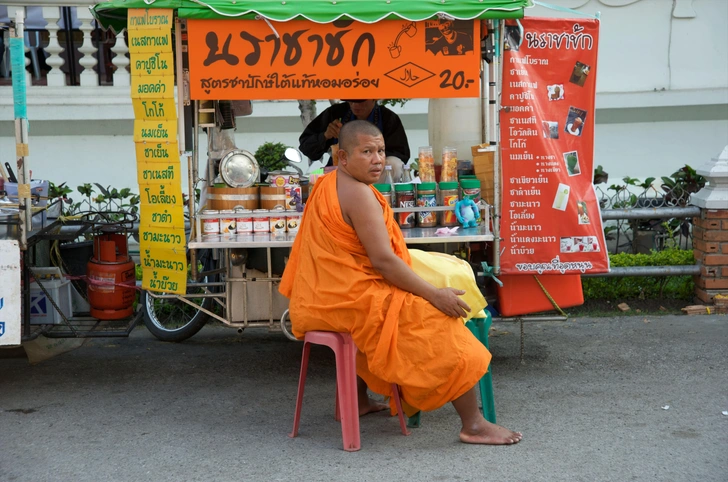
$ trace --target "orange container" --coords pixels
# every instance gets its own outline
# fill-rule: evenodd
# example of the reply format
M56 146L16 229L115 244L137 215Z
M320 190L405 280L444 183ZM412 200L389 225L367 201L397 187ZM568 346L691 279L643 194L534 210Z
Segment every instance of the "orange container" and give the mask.
M542 289L537 282L533 275L502 275L498 277L503 283L503 287L498 286L499 311L502 316L514 316L545 311L555 310L553 306ZM535 275L560 308L572 307L582 305L584 301L581 280L581 275L569 274L565 275Z

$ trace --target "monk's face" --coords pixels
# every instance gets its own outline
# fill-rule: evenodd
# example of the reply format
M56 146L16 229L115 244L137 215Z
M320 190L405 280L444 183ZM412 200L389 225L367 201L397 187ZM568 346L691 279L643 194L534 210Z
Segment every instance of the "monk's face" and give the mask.
M385 145L383 137L379 135L374 136L370 135L359 134L355 145L347 151L340 152L340 163L352 177L366 184L372 184L377 182L384 169L385 163Z

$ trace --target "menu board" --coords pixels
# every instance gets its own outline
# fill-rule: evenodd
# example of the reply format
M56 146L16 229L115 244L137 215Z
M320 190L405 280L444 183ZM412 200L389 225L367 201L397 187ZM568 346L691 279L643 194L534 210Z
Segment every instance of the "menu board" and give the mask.
M595 273L609 271L609 264L599 206L593 184L594 118L599 20L539 18L524 18L519 25L507 25L505 31L502 101L500 119L503 190L501 224L502 249L500 262L504 274L536 274Z
M137 177L139 185L141 202L139 235L141 264L143 269L143 288L151 291L181 294L186 293L187 271L186 244L180 161L177 136L177 115L174 94L174 65L172 49L172 31L173 11L166 9L130 9L128 13L128 30L131 67L131 95L135 117L134 126L134 138L137 161Z
M310 99L335 97L345 99L475 97L480 94L480 20L456 20L444 17L423 21L382 20L372 24L345 20L322 24L306 20L275 22L255 20L188 19L191 98L197 100L214 99Z

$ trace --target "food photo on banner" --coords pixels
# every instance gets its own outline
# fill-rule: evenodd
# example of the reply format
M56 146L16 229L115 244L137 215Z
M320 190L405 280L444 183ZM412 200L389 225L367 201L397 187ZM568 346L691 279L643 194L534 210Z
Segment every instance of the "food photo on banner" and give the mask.
M501 225L501 270L507 279L512 275L532 275L513 277L523 282L528 278L540 293L542 287L536 283L548 284L554 277L556 285L568 286L574 296L565 295L564 307L582 303L580 274L608 272L609 264L599 205L592 181L594 144L594 114L599 21L594 19L524 18L520 25L508 23L505 30L503 83L501 121L503 194ZM551 309L550 303L544 296L544 309Z

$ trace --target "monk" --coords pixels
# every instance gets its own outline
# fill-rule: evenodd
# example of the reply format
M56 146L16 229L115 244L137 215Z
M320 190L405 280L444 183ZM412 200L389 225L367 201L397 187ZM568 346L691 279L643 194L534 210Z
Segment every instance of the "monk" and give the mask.
M338 169L318 179L311 194L281 282L280 292L291 300L289 307L294 335L301 340L307 331L319 330L350 333L359 351L356 359L361 414L382 409L366 395L367 387L380 394L391 395L390 383L400 385L403 402L416 410L434 410L451 401L462 421L459 437L462 442L485 444L513 444L521 441L522 435L486 421L478 408L475 387L486 371L491 357L485 348L464 325L462 319L471 308L460 298L465 292L451 287L437 288L418 276L411 268L412 261L401 232L386 201L371 185L378 180L385 165L385 145L381 132L370 122L355 120L341 127Z

